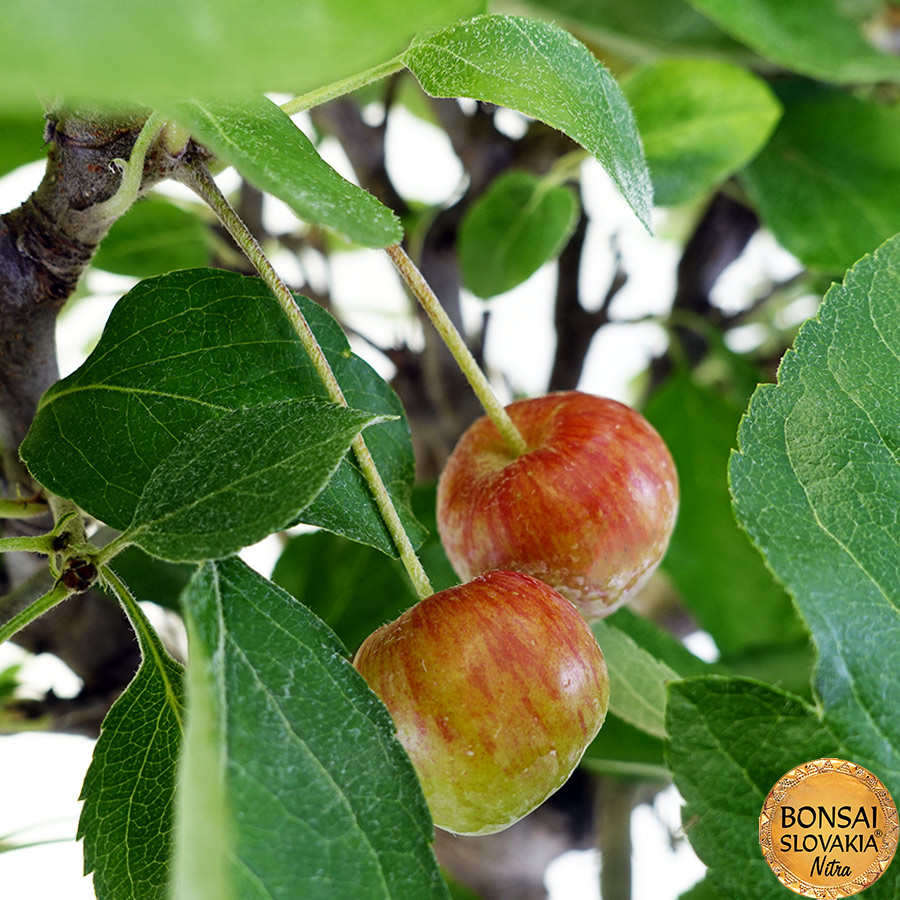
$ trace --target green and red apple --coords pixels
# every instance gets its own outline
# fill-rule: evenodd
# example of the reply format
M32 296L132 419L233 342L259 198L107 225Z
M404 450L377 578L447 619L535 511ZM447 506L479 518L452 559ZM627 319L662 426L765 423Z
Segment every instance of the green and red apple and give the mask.
M603 617L638 592L662 560L674 527L678 505L678 484L673 460L663 440L642 415L621 403L574 390L511 403L506 410L526 441L528 451L515 457L491 420L483 416L466 431L451 455L438 483L437 510L439 532L446 554L463 581L493 568L522 571L544 581L573 602L588 621Z
M608 704L608 678L603 656L587 624L570 603L553 589L526 574L495 570L462 585L433 594L369 636L358 651L353 663L390 711L400 740L415 766L436 826L460 834L484 834L502 830L530 812L566 781L604 721Z

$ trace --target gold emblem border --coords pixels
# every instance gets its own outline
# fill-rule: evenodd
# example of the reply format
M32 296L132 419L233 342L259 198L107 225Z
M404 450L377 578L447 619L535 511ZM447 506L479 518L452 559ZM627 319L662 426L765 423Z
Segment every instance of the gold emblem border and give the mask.
M900 835L897 808L890 794L881 781L865 768L849 761L835 758L822 758L805 763L792 769L779 779L766 798L759 820L759 836L763 857L778 879L784 886L802 896L831 900L851 896L869 887L884 873L894 856ZM886 823L881 848L871 866L853 880L831 887L812 885L797 876L778 861L772 844L771 823L775 810L789 790L808 778L826 772L845 774L856 778L868 787L878 800Z

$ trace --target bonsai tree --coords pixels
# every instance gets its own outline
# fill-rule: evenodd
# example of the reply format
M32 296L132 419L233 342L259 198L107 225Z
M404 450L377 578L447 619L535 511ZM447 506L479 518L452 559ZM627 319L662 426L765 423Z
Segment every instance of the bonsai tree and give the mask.
M633 4L534 2L522 16L467 0L233 5L161 0L151 9L87 0L78 4L5 3L0 43L0 175L44 156L43 182L0 226L0 639L59 656L84 682L79 697L24 702L4 687L4 729L38 716L46 728L99 735L84 786L79 836L99 900L446 897L458 878L487 899L498 887L454 863L453 838L434 831L493 832L532 811L578 766L569 795L596 795L595 812L571 827L601 846L603 898L629 897L629 809L673 781L685 799L685 832L709 871L691 898L775 898L783 891L759 850L759 814L769 790L788 769L823 756L854 761L900 796L900 719L892 660L898 634L898 529L900 130L894 6L757 0L645 0ZM645 231L670 233L681 246L675 291L662 317L666 350L647 364L628 409L584 391L585 360L598 333L646 324L619 317L614 302L640 264L611 245L605 296L589 296L584 275L605 216L583 202L599 169ZM389 382L360 358L323 270L350 249L385 255L408 291L422 345L377 346L395 372ZM503 406L504 376L484 361L493 301L549 263L553 264L555 353L544 396ZM465 175L451 199L429 207L398 188L386 154L387 127L400 109L444 131ZM95 269L132 277L84 365L59 380L56 321ZM797 274L723 303L720 276L763 228L797 259ZM187 660L176 659L146 618L142 600L177 610L189 636ZM273 533L285 540L271 579L236 554ZM693 656L681 639L700 628L716 643L715 663ZM277 234L263 213L269 197L285 202L297 219ZM326 142L341 146L356 178L349 182L319 155ZM566 406L577 425L559 446L546 435ZM462 300L484 304L480 331L463 328ZM894 896L897 874L889 868L869 896ZM189 187L194 201L155 190L168 181ZM233 194L215 176L229 167L241 177ZM556 452L570 463L562 471L544 463Z

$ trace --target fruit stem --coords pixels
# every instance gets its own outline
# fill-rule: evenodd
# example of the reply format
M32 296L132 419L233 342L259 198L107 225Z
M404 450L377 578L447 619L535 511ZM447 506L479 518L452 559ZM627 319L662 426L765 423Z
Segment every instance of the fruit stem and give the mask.
M402 278L423 308L459 366L486 412L504 439L515 458L528 453L528 445L497 397L487 378L449 317L432 289L408 255L398 243L384 249Z
M187 167L188 176L185 181L210 207L271 290L290 321L330 398L336 404L349 406L336 377L306 319L294 299L289 288L277 273L257 241L215 183L204 163L195 159ZM359 466L404 566L420 598L431 596L433 590L362 435L357 435L351 445Z
M335 99L402 70L404 66L401 56L397 56L393 59L347 78L321 87L296 97L281 105L281 109L289 115L293 115L297 113Z

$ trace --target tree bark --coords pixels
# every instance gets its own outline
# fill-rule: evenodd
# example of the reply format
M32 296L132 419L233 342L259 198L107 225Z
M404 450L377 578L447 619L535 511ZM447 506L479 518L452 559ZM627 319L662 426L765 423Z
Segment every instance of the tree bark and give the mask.
M678 266L676 295L673 304L673 311L687 312L718 324L718 311L712 306L710 298L714 286L724 270L742 254L747 244L759 227L759 220L754 211L724 194L719 193L713 198L687 243ZM707 338L695 329L676 324L673 330L682 347L688 365L694 366L702 360L707 350ZM656 359L651 366L651 391L661 384L672 370L671 354Z
M42 393L58 379L55 339L56 318L116 217L103 203L115 194L122 180L114 159L128 159L146 117L137 113L113 122L90 113L62 113L49 116L45 136L48 143L47 168L39 188L18 208L0 218L0 495L32 494L38 489L18 458L18 447L30 427ZM49 701L44 709L54 715L65 706L65 722L54 723L62 729L97 733L105 709L128 683L139 662L139 651L127 620L114 602L93 590L70 599L16 635L15 641L33 653L50 652L62 659L83 680L82 706L91 713L80 716L75 701ZM0 595L29 580L44 562L26 554L12 553L0 559ZM157 140L145 158L141 192L175 172L180 161ZM2 532L9 535L46 531L51 523L39 520L2 520ZM26 590L21 601L33 599Z

